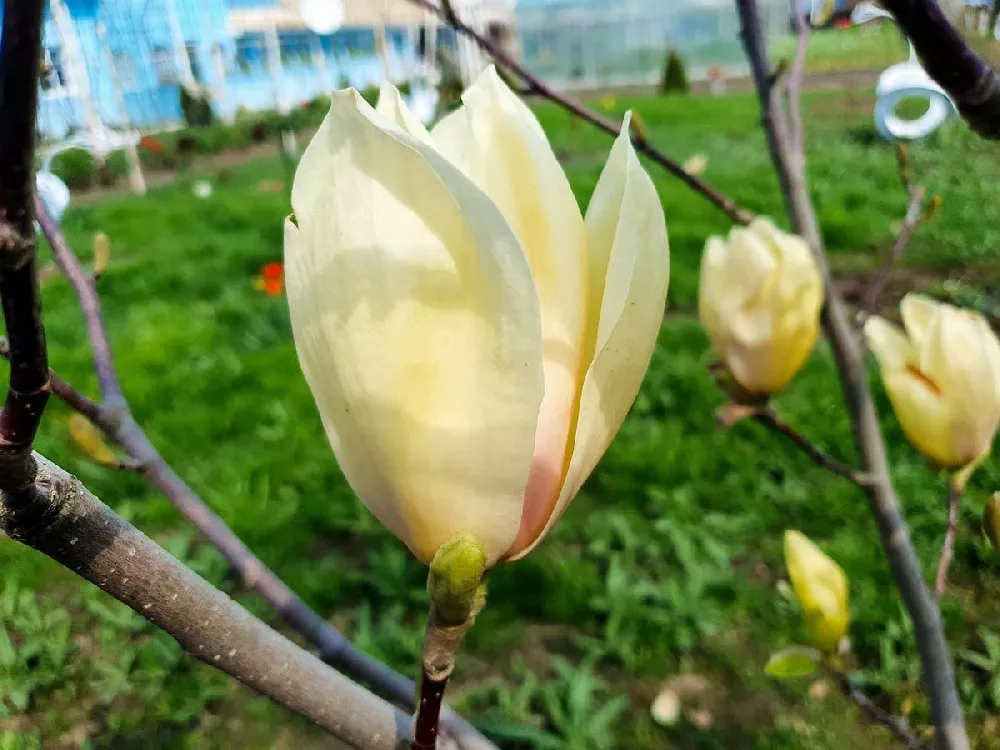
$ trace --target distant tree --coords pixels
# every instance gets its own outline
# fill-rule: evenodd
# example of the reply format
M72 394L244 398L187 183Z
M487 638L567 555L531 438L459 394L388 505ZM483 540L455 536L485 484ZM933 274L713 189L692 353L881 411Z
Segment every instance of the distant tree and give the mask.
M675 49L671 49L666 58L661 85L661 92L665 94L679 93L686 94L689 90L689 84L685 64L682 58Z

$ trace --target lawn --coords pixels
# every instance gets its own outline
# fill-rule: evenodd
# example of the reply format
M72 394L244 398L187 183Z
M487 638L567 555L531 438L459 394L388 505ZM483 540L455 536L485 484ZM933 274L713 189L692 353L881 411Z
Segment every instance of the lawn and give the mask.
M800 638L798 616L782 586L781 535L792 526L815 538L851 576L852 638L869 694L892 711L909 710L918 726L926 721L913 645L864 499L854 487L817 469L791 447L753 425L717 430L713 411L723 402L705 370L711 356L694 315L699 257L706 236L729 229L723 215L654 166L650 168L665 205L673 253L670 307L644 388L617 441L553 535L531 557L491 573L489 605L469 637L451 698L505 748L565 747L579 750L678 748L890 748L892 744L824 683L774 684L761 675L770 651ZM253 289L259 266L279 257L287 196L264 187L283 175L280 161L263 158L215 174L189 174L142 199L115 196L69 212L64 226L83 254L98 229L110 235L114 261L99 284L122 381L137 418L170 462L266 563L360 646L404 671L416 670L426 609L424 570L357 503L339 473L295 358L285 302ZM307 748L327 746L322 734L186 656L169 637L34 552L0 539L0 748ZM955 124L909 152L915 176L943 198L940 213L916 235L890 296L913 286L999 314L1000 207L995 199L1000 153ZM906 206L892 150L873 135L869 92L810 95L806 101L813 190L827 242L845 288L853 288L882 261ZM681 161L698 152L708 157L707 179L756 213L782 214L751 96L619 100L610 106L614 117L635 106L655 141ZM997 584L1000 560L978 532L982 501L1000 482L1000 461L993 459L975 475L965 502L952 587L942 606L957 651L962 692L980 748L993 748L1000 700ZM38 448L82 478L106 502L272 623L275 619L141 478L88 464L68 439L66 407L52 403ZM896 480L925 570L934 567L945 524L945 482L907 445L878 388ZM851 458L851 438L828 352L823 345L777 405L788 419L830 452ZM67 281L55 276L42 286L52 366L83 389L96 390L80 314ZM610 139L547 105L538 114L585 205L610 146ZM677 726L661 729L650 719L648 707L665 681L690 696ZM206 201L192 195L191 179L212 178L216 190Z

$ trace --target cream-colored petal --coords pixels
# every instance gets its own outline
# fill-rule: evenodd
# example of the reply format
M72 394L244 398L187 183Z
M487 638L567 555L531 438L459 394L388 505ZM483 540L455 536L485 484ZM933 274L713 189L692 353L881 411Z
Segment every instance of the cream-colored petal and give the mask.
M469 133L464 169L474 182L488 194L511 226L527 256L541 308L545 390L535 441L535 458L525 500L525 515L514 549L536 537L557 500L567 464L567 450L587 362L585 348L588 314L588 263L584 223L568 181L532 111L505 85L491 65L463 95ZM448 148L441 142L439 146L447 156Z
M569 505L618 432L636 396L655 347L662 320L669 278L669 247L664 213L652 181L637 159L625 128L619 137L599 181L587 215L588 238L591 244L592 267L605 278L593 282L592 289L603 289L597 326L599 346L584 381L571 458L555 511L548 517L544 531L515 556L521 557L541 541Z
M872 316L865 322L864 333L868 347L876 357L882 369L897 369L906 367L911 362L915 364L915 354L911 343L902 330L878 316Z
M511 230L488 198L434 150L385 122L353 91L334 93L330 113L305 151L291 193L297 226L286 223L286 284L299 359L344 474L364 503L426 563L441 544L458 532L471 532L484 543L491 565L506 551L518 530L543 386L539 308L528 266Z
M925 345L921 353L920 368L922 373L938 385L951 414L953 438L956 452L967 457L970 462L988 450L1000 418L1000 400L997 396L996 383L991 349L983 334L983 327L989 328L982 316L977 313L941 304L927 331Z
M440 119L431 130L431 137L437 149L443 155L463 172L468 172L472 140L472 132L468 114L464 106L460 106Z
M913 367L900 369L886 368L882 370L882 379L897 418L905 434L918 450L938 465L950 468L960 467L973 458L962 453L954 441L951 415L947 404L939 391Z
M412 112L403 99L398 89L390 81L382 80L376 111L409 135L425 143L432 144L431 135L421 121Z
M921 350L925 345L926 335L932 320L939 310L941 303L919 294L911 293L905 296L900 304L900 311L907 337L910 339L917 351Z

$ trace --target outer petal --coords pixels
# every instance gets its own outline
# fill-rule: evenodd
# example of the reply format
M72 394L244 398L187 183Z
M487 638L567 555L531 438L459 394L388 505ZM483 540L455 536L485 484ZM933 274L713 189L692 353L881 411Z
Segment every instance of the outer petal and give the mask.
M588 317L588 260L583 220L568 181L532 111L505 85L491 65L463 95L463 109L435 131L438 137L442 128L449 139L435 140L440 151L460 166L495 202L517 236L529 262L541 308L545 389L535 442L535 458L526 494L522 529L512 549L519 549L538 536L557 501L568 461L568 449L584 373L589 362L584 351Z
M924 346L927 334L932 320L939 310L941 303L919 294L911 293L905 296L900 304L900 310L907 336L919 350Z
M618 431L637 394L654 349L662 320L669 277L669 248L664 214L654 185L636 157L630 141L627 121L601 176L587 212L587 228L592 272L591 288L595 296L600 290L600 314L592 327L596 327L596 352L584 381L570 462L558 501L543 530L526 549L516 551L515 558L525 555L549 532L592 471Z
M286 222L286 280L298 355L343 472L363 502L426 563L441 544L459 531L471 532L483 541L491 565L507 550L518 529L542 390L540 316L528 265L511 231L489 199L432 149L386 123L353 91L334 93L331 110L302 158L291 194L297 225Z
M898 420L908 438L922 453L940 466L952 468L962 466L974 457L967 456L960 452L953 439L952 419L948 404L940 391L915 368L910 367L902 369L882 369L883 382Z
M938 306L927 331L924 348L921 352L920 367L922 373L938 384L948 405L952 422L952 437L957 455L965 456L965 462L973 461L988 451L1000 419L1000 399L997 394L994 364L995 349L990 346L992 335L985 320L976 313L944 304Z
M882 369L904 369L908 364L915 363L916 357L912 344L900 329L877 316L873 316L865 322L864 332L868 348L874 353Z
M431 135L423 124L412 112L406 104L397 88L390 82L384 80L381 84L376 111L409 135L416 139L428 144L432 143Z

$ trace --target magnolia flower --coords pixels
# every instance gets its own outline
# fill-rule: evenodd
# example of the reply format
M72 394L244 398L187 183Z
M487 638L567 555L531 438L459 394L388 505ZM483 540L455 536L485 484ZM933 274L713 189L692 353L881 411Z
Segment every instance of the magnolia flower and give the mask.
M550 531L610 443L632 403L651 357L664 310L669 258L665 220L653 184L634 154L626 121L596 187L585 220L540 125L529 109L489 67L463 96L464 105L428 132L391 86L384 84L376 112L353 89L334 93L329 114L303 155L291 192L294 215L285 224L286 286L298 356L341 468L359 498L422 562L429 562L442 544L462 533L475 535L486 551L487 565L525 555Z
M741 387L753 395L770 395L784 388L807 359L815 344L819 329L819 315L823 297L821 277L807 244L799 237L782 232L769 219L757 218L746 228L733 228L727 242L716 236L708 240L702 260L699 303L699 314L714 349Z
M976 462L988 453L1000 419L1000 343L982 315L910 293L903 300L900 307L904 326L903 331L878 317L871 317L864 326L867 343L879 362L882 379L897 417L907 437L924 455L942 467L957 468Z
M794 592L804 612L806 631L812 645L824 652L836 652L842 639L847 633L849 618L848 583L844 571L803 534L794 530L787 530L784 539L784 551L786 564Z

